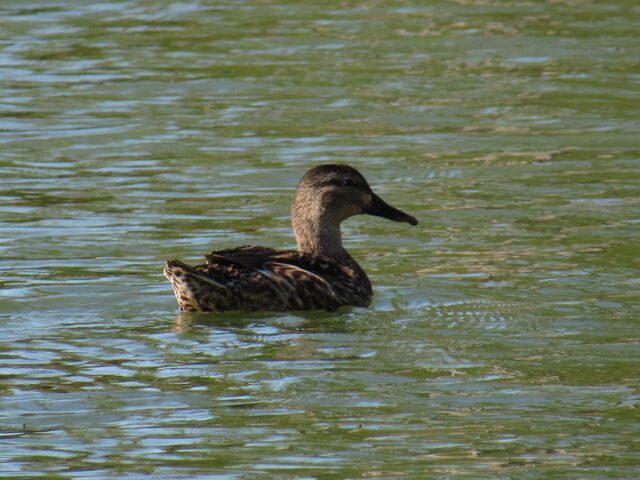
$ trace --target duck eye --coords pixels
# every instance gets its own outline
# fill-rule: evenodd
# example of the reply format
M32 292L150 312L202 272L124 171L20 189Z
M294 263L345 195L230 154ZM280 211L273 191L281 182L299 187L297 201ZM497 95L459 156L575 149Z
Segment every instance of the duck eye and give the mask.
M343 185L346 187L353 187L355 184L354 180L351 178L348 177L343 180Z

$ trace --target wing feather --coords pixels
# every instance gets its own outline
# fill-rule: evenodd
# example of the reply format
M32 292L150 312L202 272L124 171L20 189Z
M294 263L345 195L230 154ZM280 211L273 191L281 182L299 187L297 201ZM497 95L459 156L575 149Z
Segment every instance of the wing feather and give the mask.
M339 301L333 288L329 282L313 272L292 264L277 262L269 262L264 264L264 270L271 272L273 275L272 279L282 286L285 281L289 299L299 308L324 308L330 310L336 309L339 305Z
M328 279L323 277L324 273L330 277L340 271L340 267L323 258L291 250L277 250L266 247L246 246L233 249L215 251L206 256L207 264L202 266L212 277L218 272L229 272L230 280L246 291L250 291L260 283L271 285L268 289L281 299L284 309L321 309L334 310L342 304L334 288ZM246 287L241 286L247 281Z

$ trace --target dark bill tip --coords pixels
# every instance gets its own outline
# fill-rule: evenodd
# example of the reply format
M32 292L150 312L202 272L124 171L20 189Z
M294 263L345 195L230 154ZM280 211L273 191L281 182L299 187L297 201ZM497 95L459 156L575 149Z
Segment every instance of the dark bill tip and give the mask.
M372 194L372 202L369 208L365 209L364 213L389 219L398 222L406 222L413 226L419 224L416 218L388 204L378 196L376 194Z
M414 226L418 225L418 221L415 217L408 215L406 215L407 217L405 221L411 225Z

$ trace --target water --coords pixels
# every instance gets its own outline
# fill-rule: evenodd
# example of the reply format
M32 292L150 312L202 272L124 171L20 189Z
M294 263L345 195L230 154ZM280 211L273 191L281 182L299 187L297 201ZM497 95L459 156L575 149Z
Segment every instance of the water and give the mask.
M639 465L638 206L640 197L638 88L640 76L636 2L391 2L156 2L134 0L127 2L3 2L1 7L0 230L0 468L3 478L202 478L210 479L459 478L637 478ZM345 244L370 275L376 294L369 309L345 308L333 313L180 315L161 269L166 258L177 257L193 263L209 250L247 244L293 247L287 212L295 185L306 168L324 162L345 162L360 168L385 199L421 219L418 228L366 216L344 224Z

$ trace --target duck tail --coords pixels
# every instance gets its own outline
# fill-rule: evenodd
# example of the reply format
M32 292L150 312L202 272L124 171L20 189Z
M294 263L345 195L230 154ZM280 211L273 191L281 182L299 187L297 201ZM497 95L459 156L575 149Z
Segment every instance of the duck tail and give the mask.
M171 282L177 302L181 311L213 311L213 300L226 290L226 286L192 267L178 260L168 260L164 270L164 276Z

